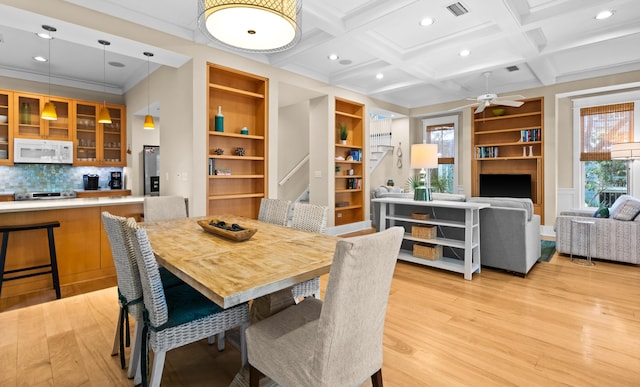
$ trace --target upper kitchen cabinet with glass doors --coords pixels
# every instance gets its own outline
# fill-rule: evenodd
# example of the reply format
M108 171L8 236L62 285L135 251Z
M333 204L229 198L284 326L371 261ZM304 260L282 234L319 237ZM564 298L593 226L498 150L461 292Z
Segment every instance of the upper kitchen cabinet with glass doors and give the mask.
M71 119L72 115L72 100L64 98L30 93L14 92L13 117L17 117L17 121L14 125L14 138L23 138L70 141L73 139L73 135ZM57 117L55 120L47 120L42 118L42 112L46 103L50 101L54 104Z
M76 135L75 144L75 165L99 166L126 166L126 110L124 106L107 104L112 123L98 123L98 116L103 104L78 100L75 104L75 131Z
M12 132L9 125L12 123L14 118L11 109L13 103L12 99L13 95L12 91L0 90L0 165L12 165Z

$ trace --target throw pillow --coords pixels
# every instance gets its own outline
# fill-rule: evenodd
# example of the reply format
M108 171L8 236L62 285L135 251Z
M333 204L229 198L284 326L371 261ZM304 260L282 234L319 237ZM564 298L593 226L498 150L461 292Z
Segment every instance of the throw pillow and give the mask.
M626 221L633 220L640 212L640 200L634 198L628 195L624 195L618 198L612 207L610 214L611 218L618 220L622 220Z

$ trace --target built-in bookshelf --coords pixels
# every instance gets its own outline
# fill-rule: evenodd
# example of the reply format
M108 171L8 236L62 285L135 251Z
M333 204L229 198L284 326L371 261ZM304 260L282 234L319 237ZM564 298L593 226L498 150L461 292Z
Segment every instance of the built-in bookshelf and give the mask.
M479 179L481 174L529 174L531 178L531 194L535 213L541 215L541 222L544 222L544 100L541 96L540 98L523 99L524 103L521 107L502 107L501 115L495 115L490 107L481 112L473 115L473 122L472 188L472 195L476 196L480 195Z
M364 220L365 210L364 186L365 178L364 141L364 105L359 103L339 98L335 98L335 123L336 127L335 140L335 199L334 224L338 226ZM347 128L347 140L340 139L340 126Z
M268 78L209 63L208 68L207 133L208 164L207 169L207 215L228 213L257 219L261 200L267 193L267 149L268 123ZM216 127L216 117L220 105L223 117L221 126Z

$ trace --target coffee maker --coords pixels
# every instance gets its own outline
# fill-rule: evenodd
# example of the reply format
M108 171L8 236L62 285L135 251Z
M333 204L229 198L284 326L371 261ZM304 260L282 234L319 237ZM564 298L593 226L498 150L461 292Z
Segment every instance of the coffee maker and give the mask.
M110 176L109 187L112 189L122 189L122 173L118 171L110 172Z
M83 182L84 190L98 190L99 188L99 176L96 174L84 174L83 177Z

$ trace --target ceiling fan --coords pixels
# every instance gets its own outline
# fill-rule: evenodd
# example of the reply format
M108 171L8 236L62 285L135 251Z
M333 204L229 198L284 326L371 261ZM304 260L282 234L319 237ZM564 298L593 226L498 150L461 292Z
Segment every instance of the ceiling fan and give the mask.
M525 102L516 101L525 97L520 95L500 96L493 93L489 93L489 77L491 76L491 72L484 72L483 74L486 80L486 93L480 95L475 98L467 98L470 100L475 100L476 102L453 109L451 110L457 110L463 108L478 106L474 113L478 113L483 112L485 108L491 105L499 105L515 107L519 107Z

